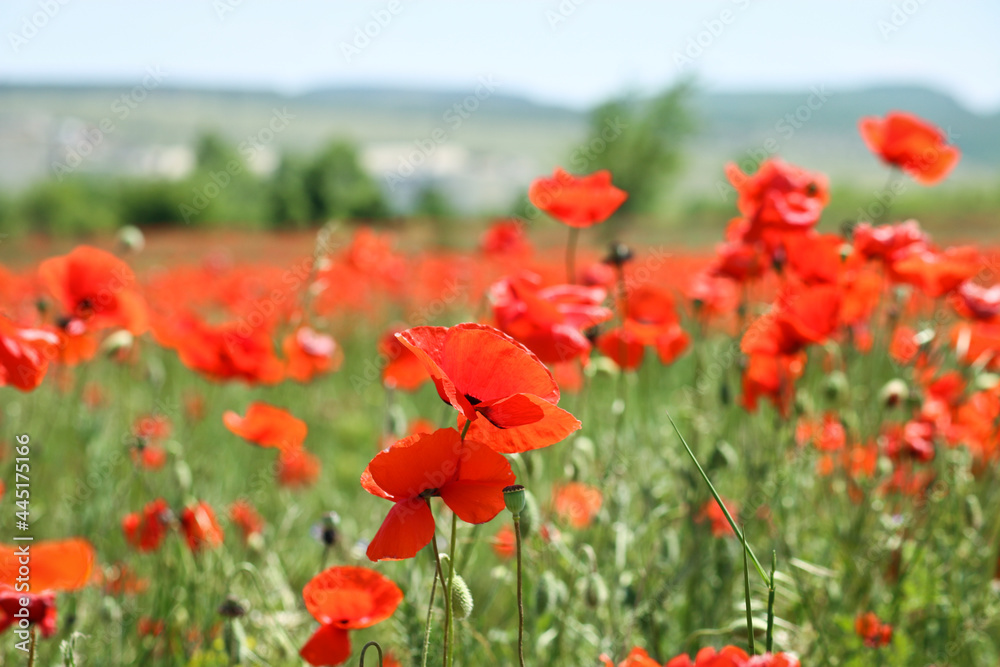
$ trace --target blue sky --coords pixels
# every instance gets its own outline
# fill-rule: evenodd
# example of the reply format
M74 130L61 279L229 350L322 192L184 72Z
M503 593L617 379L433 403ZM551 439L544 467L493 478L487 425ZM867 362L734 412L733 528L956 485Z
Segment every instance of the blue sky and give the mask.
M400 86L466 89L481 76L493 76L505 91L552 103L583 107L625 90L655 90L690 72L710 90L800 90L816 84L845 88L890 83L922 84L949 93L974 111L1000 111L1000 4L992 0L713 0L707 1L569 0L379 0L374 2L319 0L0 0L0 82L139 82L149 66L166 72L170 85L270 88L289 93L330 85ZM356 38L367 26L373 38Z

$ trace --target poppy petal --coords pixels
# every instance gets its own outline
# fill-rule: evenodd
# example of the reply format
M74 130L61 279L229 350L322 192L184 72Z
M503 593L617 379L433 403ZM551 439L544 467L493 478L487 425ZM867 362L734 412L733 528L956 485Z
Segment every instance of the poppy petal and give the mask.
M506 458L481 443L466 440L463 455L469 457L462 461L458 479L440 488L440 497L464 522L475 524L489 522L505 507L502 489L514 483L516 479Z
M375 456L368 467L373 482L386 493L397 499L415 498L425 491L439 488L454 477L458 469L458 459L461 448L461 441L457 430L448 428L429 433L417 434L400 440L388 449Z
M495 451L506 454L523 452L545 447L559 442L581 427L580 422L568 412L536 396L524 395L542 409L544 416L534 423L508 428L498 428L486 420L478 420L474 422L467 433L467 439L485 444ZM459 428L464 426L464 419L459 416Z
M30 547L31 587L32 591L40 592L49 590L68 591L83 587L89 580L95 559L95 552L91 544L86 540L78 538L35 543ZM18 547L13 545L0 545L0 586L5 585L13 586L19 567Z
M347 660L351 654L350 640L347 631L332 625L322 625L310 638L300 651L300 656L311 665L318 667L332 666L341 664Z
M413 557L433 539L435 527L434 519L427 501L422 498L413 498L408 500L397 502L389 512L367 549L367 556L371 561L405 559Z

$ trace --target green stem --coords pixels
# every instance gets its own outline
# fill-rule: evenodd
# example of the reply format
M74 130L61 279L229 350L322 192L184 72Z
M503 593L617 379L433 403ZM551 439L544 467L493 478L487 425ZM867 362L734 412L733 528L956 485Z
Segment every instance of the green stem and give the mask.
M27 667L34 667L35 659L35 651L37 635L35 625L32 625L30 629L29 638L29 646Z
M437 571L432 578L432 589L428 606L425 629L425 634L421 665L422 667L426 667L428 658L431 634L431 624L432 614L438 580ZM434 557L438 571L440 567L436 552L436 544Z
M365 663L365 655L368 649L373 646L376 648L378 656L378 666L382 667L383 663L383 654L381 646L376 641L368 641L362 649L360 656L360 661L359 663L360 667L364 667Z
M772 561L769 580L768 595L767 618L766 641L766 653L771 654L773 647L774 604L775 598L775 591L774 576L776 569L776 552L772 550Z
M745 539L745 528L741 537L741 541L743 548L743 567L745 594L745 604L748 635L748 648L751 656L756 655L751 601L749 575L749 570L747 554L747 545Z
M446 645L446 650L445 661L446 667L452 667L453 661L452 649L455 643L454 630L453 595L453 582L455 571L455 565L454 560L456 544L457 522L457 515L453 511L452 518L450 545L449 572L446 594L447 613L448 635L450 640Z
M524 610L522 594L522 543L519 516L514 515L514 529L516 540L517 576L518 629L518 649L519 663L520 667L525 667L523 646L524 642Z
M436 532L431 541L436 565L436 569L437 575L440 579L445 595L445 618L443 632L443 663L444 667L448 667L447 663L448 649L450 637L449 632L451 609L451 599L449 587L445 579L441 565L441 557L437 545Z
M666 415L672 426L682 443L686 451L693 462L702 478L707 485L715 500L723 512L730 526L741 542L745 544L742 531L738 528L728 509L713 485L680 431L668 411ZM746 551L752 560L757 571L766 586L769 580L752 549L747 543L746 546Z

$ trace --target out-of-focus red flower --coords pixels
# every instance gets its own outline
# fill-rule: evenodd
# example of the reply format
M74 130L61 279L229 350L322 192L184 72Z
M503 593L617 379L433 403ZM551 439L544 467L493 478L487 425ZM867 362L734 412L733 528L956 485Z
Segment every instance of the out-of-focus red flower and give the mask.
M326 569L311 580L303 589L303 597L307 610L321 625L300 650L300 656L312 666L329 666L342 664L351 656L351 649L348 630L366 628L390 618L403 599L403 594L393 582L375 571L364 568L343 566Z
M278 481L281 485L294 488L310 486L316 482L320 474L321 466L319 459L309 452L301 448L281 449L278 459L277 472Z
M653 285L644 285L631 290L626 299L626 316L622 326L605 333L598 339L598 346L602 353L612 359L623 369L633 370L641 364L643 357L643 347L654 346L663 365L671 364L687 348L690 339L680 326L672 295L668 290Z
M559 389L551 373L532 352L505 334L489 326L467 323L448 328L440 327L416 327L397 334L397 338L419 358L431 376L440 397L458 410L465 419L475 422L482 417L498 430L479 440L505 454L548 446L557 442L580 427L579 421L556 405L560 396ZM515 430L515 436L504 443L503 431Z
M877 648L888 645L891 642L893 630L891 625L882 623L878 617L874 612L860 613L855 620L855 630L858 636L864 640L865 645L871 648Z
M122 521L122 528L128 542L142 553L156 550L162 542L169 528L171 518L169 508L165 500L161 498L149 502L143 509L141 514L133 512L125 516Z
M570 227L585 228L604 222L616 211L627 198L627 193L612 185L611 173L605 169L582 177L573 176L558 166L551 177L535 179L529 189L529 199L533 205Z
M170 421L165 415L157 414L150 414L139 418L132 424L132 433L135 437L144 439L149 442L159 442L168 437L171 432L171 426Z
M747 241L757 241L765 231L801 231L813 227L818 221L822 211L829 199L826 177L822 174L811 173L773 158L764 161L753 175L744 174L736 164L731 163L726 166L727 177L738 193L738 208L749 224L743 239Z
M634 647L623 661L619 662L617 667L660 667L659 663L651 658L645 650L640 647ZM599 657L605 667L615 667L615 664L609 656L603 654Z
M748 656L744 650L734 646L726 646L718 650L710 647L700 649L693 661L688 654L683 654L672 659L666 663L664 667L800 667L799 661L790 655L783 653Z
M953 291L979 271L981 264L981 259L977 248L970 246L946 248L943 252L927 249L910 254L903 258L893 262L889 267L890 276L894 282L911 285L932 298L941 297Z
M420 359L395 337L399 330L392 329L379 340L379 351L388 361L382 371L382 381L386 387L408 391L413 391L430 378L429 373Z
M501 220L492 224L480 238L480 247L486 255L494 257L507 257L520 258L531 254L532 248L525 233L523 224L517 220Z
M726 315L735 311L738 306L739 300L737 285L734 281L728 278L713 275L707 270L696 275L689 283L684 293L694 306L695 314L703 318Z
M760 247L739 241L730 241L716 246L716 259L709 268L710 275L727 278L740 283L744 283L761 277L767 269L767 261Z
M229 508L229 518L240 530L245 544L252 536L261 534L265 525L263 520L255 508L248 500L240 499L231 504Z
M145 592L148 588L149 584L148 580L138 577L126 563L119 563L107 568L106 573L100 570L95 570L94 575L95 585L100 585L106 594L114 596L133 595Z
M57 356L59 337L55 334L46 330L18 328L11 320L0 314L0 386L13 386L22 391L31 391L40 384L46 373L49 360Z
M492 541L491 545L494 552L498 557L505 560L513 557L516 552L516 536L512 527L508 524L504 524L497 532Z
M925 462L932 460L935 456L934 433L934 425L924 421L911 420L901 427L895 426L887 428L884 434L887 444L886 450L888 455L895 460L913 459L918 461Z
M1000 284L994 285L988 288L979 285L970 281L966 281L959 286L955 293L953 302L956 309L963 317L974 320L988 322L994 322L1000 314Z
M852 233L854 248L865 257L869 259L877 259L887 262L893 262L911 254L922 251L930 246L930 239L915 220L909 220L898 224L874 226L866 222L855 226Z
M162 447L155 444L145 444L141 443L131 448L131 457L135 465L150 470L157 470L161 468L165 465L167 458L167 451Z
M863 117L859 123L860 133L867 147L887 164L900 168L920 184L931 185L943 180L958 162L961 154L958 148L947 144L945 135L940 129L912 114L894 111L887 114L884 119L876 117Z
M211 549L220 546L223 541L223 532L216 519L215 514L211 506L203 501L197 503L183 510L180 517L180 525L189 549L196 553L204 549Z
M702 506L697 518L698 522L709 521L712 534L716 537L723 537L736 536L722 509L714 499L711 499ZM739 509L735 502L724 498L723 501L729 510L731 515L738 515Z
M331 336L317 332L308 326L301 326L294 332L286 336L281 345L286 358L286 372L287 376L300 382L308 382L315 376L337 370L342 362L343 353L340 347Z
M263 447L270 447L282 450L296 449L302 446L308 431L306 423L285 410L262 402L253 402L248 406L245 418L232 411L226 411L223 415L223 423L229 431L250 442Z
M553 364L579 358L585 360L592 346L582 331L610 319L614 313L601 305L606 297L606 290L575 285L559 285L546 288L541 288L541 278L535 274L523 273L517 276L501 279L490 288L489 294L498 328L524 345L546 363Z
M96 555L92 546L87 540L77 538L35 542L30 545L30 592L18 590L23 544L0 545L0 634L19 620L17 614L21 613L23 599L27 597L28 623L37 625L44 638L55 634L57 614L55 603L55 592L76 590L86 585L90 580Z
M169 317L161 317L154 321L153 334L159 344L167 348L176 350L181 361L187 367L200 372L212 380L221 381L239 379L252 384L276 384L284 378L284 365L275 354L270 334L266 326L255 327L241 321L224 323L216 326L210 325L191 315L177 314Z
M108 252L87 246L79 246L66 255L43 260L37 269L41 284L60 302L64 318L82 320L89 331L112 327L126 328L134 334L141 334L149 328L149 313L145 301L138 291L136 277L128 265Z
M411 558L432 539L435 525L428 498L438 496L464 522L475 524L488 522L504 509L503 488L514 483L515 478L506 459L483 444L470 439L462 440L456 429L446 428L427 434L420 434L400 440L391 447L375 456L361 476L361 485L371 494L392 501L394 505L369 545L367 555L372 561Z
M562 520L578 530L588 527L597 515L603 503L603 495L600 490L595 487L580 482L570 482L554 489L553 496L553 505L556 513Z

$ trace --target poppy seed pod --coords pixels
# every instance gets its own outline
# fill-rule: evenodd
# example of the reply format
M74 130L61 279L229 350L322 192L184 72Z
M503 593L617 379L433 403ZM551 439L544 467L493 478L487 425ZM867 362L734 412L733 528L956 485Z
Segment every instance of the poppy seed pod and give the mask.
M504 488L503 491L505 505L507 510L510 511L515 518L519 517L526 505L525 490L524 486L520 485L512 485Z
M340 516L335 512L327 512L314 527L314 533L319 541L323 543L326 547L334 547L338 541L339 536Z
M609 247L608 253L602 261L606 264L620 268L633 259L634 255L633 251L625 244L618 242L613 242Z
M906 401L909 396L909 390L908 386L904 380L897 378L886 383L879 392L880 401L887 407L895 407Z
M458 620L465 620L470 617L474 608L474 601L470 590L463 578L456 573L452 578L452 604L454 611L455 618Z
M246 608L235 598L230 596L219 606L218 613L225 618L238 618L244 616L247 612Z

